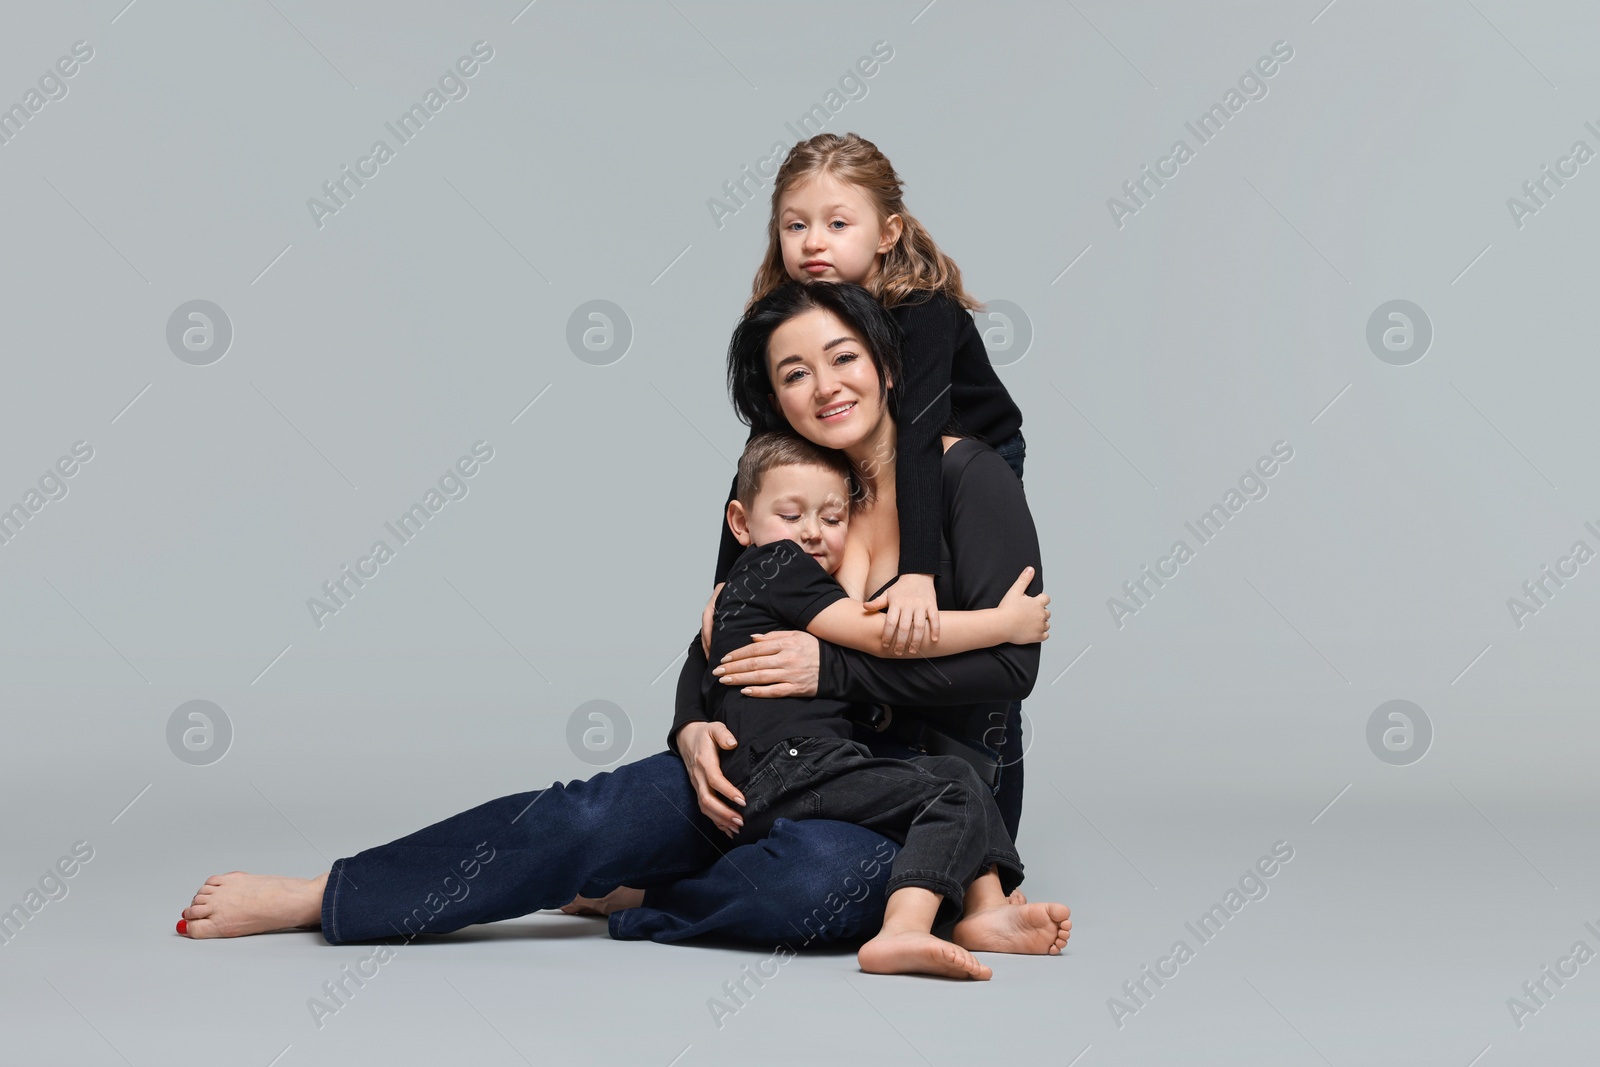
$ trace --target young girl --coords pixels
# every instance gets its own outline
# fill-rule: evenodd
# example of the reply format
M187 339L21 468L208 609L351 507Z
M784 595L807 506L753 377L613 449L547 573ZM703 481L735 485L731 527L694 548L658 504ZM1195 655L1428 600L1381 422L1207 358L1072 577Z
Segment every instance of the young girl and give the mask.
M793 147L775 176L767 253L756 275L746 311L788 279L859 283L892 311L903 332L903 377L891 394L900 430L898 455L882 457L896 466L901 574L866 607L884 611L883 647L914 653L926 639L937 643L940 629L933 582L940 563L942 434L948 429L990 444L1021 479L1025 444L1021 431L1022 415L993 369L978 331L967 311L983 306L963 289L959 269L904 206L901 179L876 145L854 134L822 133ZM741 547L724 523L713 594L704 611L705 633L709 634L712 606ZM848 408L833 417L848 420Z

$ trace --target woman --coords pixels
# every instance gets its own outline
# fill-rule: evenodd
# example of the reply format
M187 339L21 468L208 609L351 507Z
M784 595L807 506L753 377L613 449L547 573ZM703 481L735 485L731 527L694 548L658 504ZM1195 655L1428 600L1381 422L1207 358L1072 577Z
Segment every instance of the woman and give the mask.
M608 894L623 884L644 890L640 908L609 908L612 936L669 941L711 933L767 945L800 937L829 941L868 935L881 923L892 841L857 826L821 821L782 824L763 841L722 854L711 818L731 789L717 770L717 751L731 740L701 720L698 704L705 662L696 634L680 682L673 750L582 781L502 797L334 865L318 879L286 879L235 872L207 879L179 926L190 937L232 936L317 924L329 943L446 932ZM898 552L893 493L895 425L888 394L898 356L898 331L890 315L857 285L788 285L750 309L729 348L730 378L741 417L774 429L789 427L819 445L844 450L876 500L851 522L850 537L867 538L869 588L876 589L895 575ZM1027 696L1037 676L1039 646L1005 646L931 660L880 660L791 633L765 641L723 681L767 688L767 695L817 695L894 705L892 730L861 737L882 755L945 750L957 735L1000 754L997 797L1013 835L1020 810L1020 723L1004 721L1007 703ZM941 608L993 607L1026 565L1037 569L1030 595L1042 587L1037 538L1017 479L998 455L978 442L947 439L944 463L945 556L936 590ZM800 315L831 316L832 340L806 352L769 352L774 329ZM818 417L843 403L851 406L845 416Z

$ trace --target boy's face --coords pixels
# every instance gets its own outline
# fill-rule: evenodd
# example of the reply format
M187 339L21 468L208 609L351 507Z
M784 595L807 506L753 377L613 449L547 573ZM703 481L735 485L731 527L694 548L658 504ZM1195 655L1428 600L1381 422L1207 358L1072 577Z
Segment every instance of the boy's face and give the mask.
M830 574L836 571L841 561L848 521L848 487L844 478L829 469L808 464L775 466L764 473L760 489L748 513L738 499L730 502L728 522L741 545L765 545L784 540L794 540Z

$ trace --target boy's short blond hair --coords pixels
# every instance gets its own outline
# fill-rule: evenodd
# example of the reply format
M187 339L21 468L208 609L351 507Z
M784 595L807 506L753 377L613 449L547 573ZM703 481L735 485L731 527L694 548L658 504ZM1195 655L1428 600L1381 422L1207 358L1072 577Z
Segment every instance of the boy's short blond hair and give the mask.
M749 440L739 461L735 496L748 512L752 508L766 473L776 467L803 465L819 467L836 473L846 482L848 495L846 503L855 496L851 466L847 457L837 450L822 448L793 432L778 431L759 434Z

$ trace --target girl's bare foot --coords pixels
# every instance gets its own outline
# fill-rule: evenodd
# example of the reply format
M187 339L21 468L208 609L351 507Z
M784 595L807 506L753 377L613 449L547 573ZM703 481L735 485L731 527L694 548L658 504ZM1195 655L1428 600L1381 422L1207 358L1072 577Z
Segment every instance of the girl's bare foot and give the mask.
M623 886L615 889L601 898L591 898L576 896L572 902L560 908L564 914L606 917L613 912L641 906L644 891Z
M967 915L953 927L952 938L955 943L971 951L987 951L1020 954L1059 954L1069 940L1071 929L1070 910L1067 905L1058 903L1012 904L1008 903Z
M327 873L311 879L258 875L235 871L208 878L182 913L179 933L195 939L242 936L305 927L319 928L323 891L328 877Z
M912 931L895 933L882 931L858 950L858 963L864 972L878 974L926 974L944 977L989 980L993 970L981 963L964 948L945 941L931 934Z

